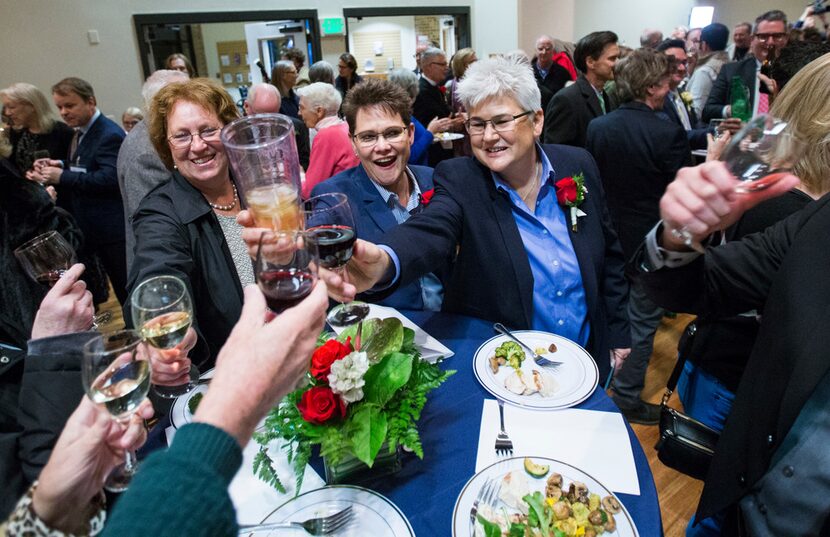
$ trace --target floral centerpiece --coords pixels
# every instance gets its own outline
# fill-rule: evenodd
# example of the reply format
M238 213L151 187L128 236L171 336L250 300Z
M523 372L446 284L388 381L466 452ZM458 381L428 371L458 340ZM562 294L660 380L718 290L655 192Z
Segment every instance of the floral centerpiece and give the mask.
M356 326L350 327L338 336L323 332L314 353L304 385L287 396L266 418L264 430L253 435L261 447L254 460L254 473L284 494L285 488L273 465L267 447L273 440L282 439L296 477L296 491L300 490L306 465L311 458L313 446L317 444L328 465L337 465L342 459L354 457L371 469L384 444L391 454L401 445L423 459L423 450L417 428L417 423L429 392L445 381L455 371L442 371L438 365L421 360L414 342L414 331L403 326L398 318L366 320L359 332Z

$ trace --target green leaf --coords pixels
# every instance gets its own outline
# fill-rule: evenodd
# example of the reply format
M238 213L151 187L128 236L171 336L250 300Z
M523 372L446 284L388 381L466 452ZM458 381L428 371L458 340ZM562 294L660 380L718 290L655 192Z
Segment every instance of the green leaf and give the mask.
M370 338L381 324L381 320L376 318L366 320L362 321L362 330L361 332L362 346L365 346L368 338ZM350 337L353 344L356 336L358 325L361 323L356 323L345 328L336 338L340 343L345 343L346 339Z
M386 356L378 363L370 367L364 375L365 384L364 389L364 400L370 403L375 403L382 407L390 401L396 392L409 381L413 365L413 358L405 354L395 352Z
M390 353L400 351L404 337L403 327L400 320L395 318L389 318L381 321L378 327L369 335L367 335L364 328L361 350L367 353L370 362L375 363Z
M387 431L387 416L378 406L370 404L362 404L360 409L355 412L349 420L349 436L352 442L352 451L355 457L371 467L386 437Z
M526 535L527 525L520 523L514 523L516 522L510 524L508 535L510 537L525 537Z
M485 537L502 537L501 528L496 524L489 521L483 517L479 513L477 516L477 520L482 526L484 530Z
M403 340L401 348L401 352L408 354L420 354L415 344L415 331L409 328L405 327L403 329Z
M545 499L538 490L532 494L525 495L522 499L527 503L530 508L528 522L531 527L537 527L536 524L538 521L538 526L546 536L551 531L552 518L551 514L545 511Z

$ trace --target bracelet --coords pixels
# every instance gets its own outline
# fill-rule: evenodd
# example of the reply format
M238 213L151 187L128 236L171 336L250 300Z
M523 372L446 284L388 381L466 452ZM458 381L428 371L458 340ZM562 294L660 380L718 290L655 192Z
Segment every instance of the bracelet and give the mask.
M106 501L103 493L98 494L92 501L89 507L90 511L95 513L81 534L68 533L52 528L37 515L33 508L33 496L38 484L36 480L29 489L18 502L7 522L7 536L12 537L71 537L96 536L103 531L106 518Z

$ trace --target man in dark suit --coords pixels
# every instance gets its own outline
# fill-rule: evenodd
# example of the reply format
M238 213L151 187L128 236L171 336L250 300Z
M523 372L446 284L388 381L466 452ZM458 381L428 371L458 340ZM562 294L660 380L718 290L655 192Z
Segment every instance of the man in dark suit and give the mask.
M631 264L651 296L666 308L700 315L723 316L754 310L763 311L759 332L709 469L696 516L699 520L718 514L725 517L722 535L738 535L736 526L741 518L748 535L828 535L830 528L828 425L830 402L830 362L826 358L830 340L825 325L827 305L830 301L830 281L825 276L830 256L827 230L830 226L830 200L827 196L763 232L705 250L705 256L690 250L685 239L674 230L687 230L692 244L704 242L713 231L729 228L747 210L772 196L781 195L799 184L791 175L752 195L734 196L736 181L722 163L714 162L681 171L661 201L661 224L651 231Z
M421 77L419 83L419 92L413 104L413 115L423 126L428 126L433 119L450 118L451 110L445 98L446 87L444 83L449 69L446 55L442 50L435 48L428 48L421 53ZM453 157L452 148L446 149L439 143L433 143L428 150L428 163L433 168L438 162ZM451 125L452 129L460 128L463 123L463 117L454 118Z
M739 77L748 90L749 100L748 106L751 117L769 111L770 100L765 87L762 91L758 75L762 64L766 59L774 60L788 40L786 15L777 9L763 14L756 19L750 49L752 55L741 61L724 65L717 77L703 111L703 121L707 122L712 119L732 117L731 104L731 89L733 76Z
M59 205L63 203L76 219L85 236L86 250L98 255L104 265L118 299L123 305L126 301L126 261L124 211L117 178L117 156L125 134L121 127L106 117L98 110L93 89L89 83L79 78L71 77L62 80L52 87L53 100L65 123L77 131L65 161L49 160L36 167L36 173L42 181L56 185Z
M475 158L454 159L441 163L434 172L435 194L426 209L384 235L379 246L358 240L348 267L351 285L327 277L331 292L344 299L366 289L381 291L407 284L439 266L449 256L456 256L446 288L442 310L499 322L515 328L533 328L557 333L585 345L596 361L601 377L609 375L611 350L617 367L625 358L630 335L626 311L627 285L622 272L623 255L603 202L603 191L594 161L585 150L564 146L540 146L535 142L542 130L543 116L538 88L525 63L500 57L472 63L459 87L459 95L470 116L467 125ZM584 180L583 198L573 198L574 207L559 204L557 189L564 200L566 188L575 195L580 177Z
M677 91L680 84L686 79L688 62L684 41L676 39L668 39L658 45L657 50L664 53L672 59L673 71L669 83L669 91L665 98L661 114L667 119L682 127L687 135L690 149L706 149L707 143L708 126L701 124L692 105L691 95L686 92L682 95Z
M576 67L581 73L574 84L563 89L553 97L545 110L544 139L545 143L566 144L585 148L586 137L589 121L613 110L611 101L603 88L605 83L613 79L613 68L619 55L618 39L617 35L609 31L590 33L578 42L574 53Z
M611 113L592 121L588 128L587 147L596 160L606 193L609 212L620 238L625 258L629 258L640 244L644 235L659 219L659 199L680 168L691 163L691 155L684 130L678 125L658 116L655 112L663 106L672 74L670 60L665 54L650 49L638 49L615 66L615 80L622 105ZM647 298L637 282L632 282L628 305L631 328L632 352L612 383L614 401L631 422L656 425L659 419L659 406L641 400L646 372L653 348L653 337L664 312Z
M564 67L553 61L553 57L555 52L555 47L553 37L546 35L541 35L536 42L536 56L531 60L531 64L536 81L541 93L542 110L546 109L552 97L565 87L567 83L573 80L570 72Z

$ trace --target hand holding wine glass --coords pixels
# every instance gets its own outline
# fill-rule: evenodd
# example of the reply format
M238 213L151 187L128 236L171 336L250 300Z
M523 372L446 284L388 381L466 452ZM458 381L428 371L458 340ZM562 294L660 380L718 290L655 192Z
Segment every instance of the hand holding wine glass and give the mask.
M174 276L163 275L150 278L140 283L131 295L131 309L134 324L147 342L158 351L153 353L152 363L155 371L161 373L154 380L154 390L161 398L173 398L183 395L195 387L199 377L199 370L187 360L187 353L195 344L195 335L191 329L193 313L190 295L186 285L182 280ZM186 374L176 370L182 365L187 365ZM189 334L188 343L183 342Z
M133 330L123 330L106 334L99 334L84 345L81 371L83 384L88 397L95 403L103 404L115 420L126 426L147 395L151 380L149 352L139 333ZM120 492L126 490L137 467L137 463L134 452L126 450L124 464L117 467L111 472L104 487L113 492Z
M31 335L32 339L37 339L88 330L92 327L94 309L92 295L87 289L85 283L79 279L85 268L83 264L75 264L69 268L46 295L40 305L35 317Z
M34 280L42 284L52 287L64 273L77 262L76 256L73 247L56 231L49 232L36 236L19 247L14 252L15 256L23 269Z

